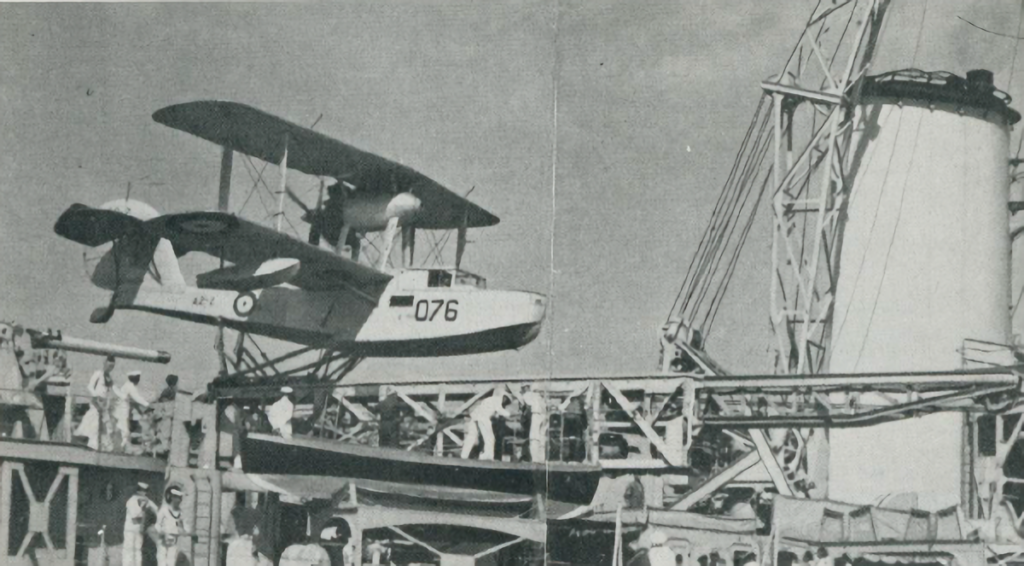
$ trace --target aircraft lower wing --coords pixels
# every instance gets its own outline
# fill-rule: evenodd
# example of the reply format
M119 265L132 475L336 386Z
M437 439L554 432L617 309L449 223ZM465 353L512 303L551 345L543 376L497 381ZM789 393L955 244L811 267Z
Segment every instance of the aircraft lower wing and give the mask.
M179 255L191 251L199 251L238 265L259 265L273 258L291 258L301 262L297 274L288 282L306 290L323 290L343 288L356 289L375 299L391 279L390 275L261 225L230 214L217 212L190 212L164 215L144 223L144 229L170 241Z
M422 206L413 225L425 229L454 229L460 227L464 220L467 227L495 226L500 220L496 216L413 169L374 154L366 152L317 132L243 104L224 101L197 101L164 107L153 114L153 119L157 122L273 164L281 164L287 137L288 167L312 175L333 177L350 183L359 191L390 194L408 191L421 200Z
M55 233L73 241L93 247L116 240L130 233L145 233L170 241L179 256L192 251L203 252L235 265L238 276L243 278L247 269L253 270L250 279L275 280L276 273L262 274L259 270L273 267L272 259L283 258L298 260L298 271L287 265L271 270L279 273L290 283L306 290L330 290L344 288L358 291L375 300L390 280L390 275L245 219L221 212L191 212L158 216L155 211L144 220L120 211L74 204L63 213L55 225ZM230 275L229 269L220 269L218 276Z

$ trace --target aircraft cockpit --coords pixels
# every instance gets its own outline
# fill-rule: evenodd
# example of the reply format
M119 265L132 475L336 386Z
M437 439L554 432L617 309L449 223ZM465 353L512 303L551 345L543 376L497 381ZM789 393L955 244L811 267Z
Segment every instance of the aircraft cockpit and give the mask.
M479 289L486 289L486 279L475 274L457 269L452 271L454 278L451 287L473 287Z
M465 288L486 289L486 278L460 269L407 269L397 276L400 280L399 286L404 289L423 288Z

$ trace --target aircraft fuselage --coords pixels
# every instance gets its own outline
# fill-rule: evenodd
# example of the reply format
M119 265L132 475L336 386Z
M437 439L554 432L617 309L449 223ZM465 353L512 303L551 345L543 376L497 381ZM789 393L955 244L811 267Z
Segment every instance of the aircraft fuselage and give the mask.
M377 302L354 291L308 291L285 285L240 292L221 289L142 287L133 296L121 295L114 299L116 308L139 310L207 324L222 324L237 330L321 348L343 351L351 355L382 357L412 357L457 355L495 351L521 347L533 340L539 332L546 308L546 299L543 295L520 291L488 290L479 287L483 280L460 270L407 270L394 276Z

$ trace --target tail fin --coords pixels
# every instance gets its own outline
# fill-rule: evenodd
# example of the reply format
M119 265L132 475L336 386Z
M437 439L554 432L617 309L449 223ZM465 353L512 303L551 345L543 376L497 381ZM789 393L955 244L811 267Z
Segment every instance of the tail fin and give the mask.
M141 289L168 291L184 290L186 285L180 270L175 252L171 243L146 231L145 222L160 216L153 208L141 202L125 199L109 202L98 209L76 204L63 213L54 229L61 236L91 247L110 245L98 260L90 260L87 253L86 264L91 282L100 288L115 291L115 295L133 295Z

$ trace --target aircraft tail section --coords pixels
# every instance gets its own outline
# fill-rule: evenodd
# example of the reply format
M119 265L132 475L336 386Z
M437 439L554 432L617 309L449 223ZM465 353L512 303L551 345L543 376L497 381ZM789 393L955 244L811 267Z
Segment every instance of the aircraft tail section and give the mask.
M71 206L61 216L54 228L56 233L68 239L93 248L106 247L97 260L86 252L86 266L90 280L98 287L115 292L110 305L93 313L93 322L104 322L112 316L114 307L130 307L140 292L152 291L163 292L184 292L186 287L172 243L146 231L145 222L160 216L152 207L137 201L123 199L110 202L98 208L77 204Z
M142 289L167 292L184 291L186 286L172 245L169 241L145 234L131 234L117 241L100 259L90 275L90 280L98 287L114 291L121 291Z

